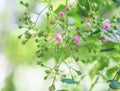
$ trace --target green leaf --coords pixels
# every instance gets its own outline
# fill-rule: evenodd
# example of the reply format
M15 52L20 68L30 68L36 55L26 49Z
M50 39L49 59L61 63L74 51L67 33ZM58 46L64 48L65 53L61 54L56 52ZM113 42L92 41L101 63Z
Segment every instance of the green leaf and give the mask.
M95 31L90 34L96 34L100 32L99 28L98 30Z
M57 14L62 11L66 9L65 8L66 6L61 4L55 11L56 14L57 12Z
M118 3L120 3L120 0L114 0Z
M20 4L24 4L24 2L22 1L20 1Z
M106 73L107 76L111 78L112 78L112 74L116 71L116 67L112 67L112 68L107 70Z
M78 82L73 80L73 79L66 78L61 80L63 83L72 84L78 84Z
M46 70L45 72L46 74L50 74L50 70Z
M110 80L111 83L109 84L110 88L115 89L120 89L120 82L119 82L115 80Z
M114 48L107 48L105 49L101 49L100 52L110 52L116 49Z
M108 66L109 62L105 57L101 57L100 59L96 59L98 60L96 64L94 65L90 71L90 77L93 78L94 78L94 76L98 73L100 72L98 71L101 71L106 67Z
M120 77L120 70L118 70L117 73Z
M45 81L48 77L48 76L47 74L44 78Z

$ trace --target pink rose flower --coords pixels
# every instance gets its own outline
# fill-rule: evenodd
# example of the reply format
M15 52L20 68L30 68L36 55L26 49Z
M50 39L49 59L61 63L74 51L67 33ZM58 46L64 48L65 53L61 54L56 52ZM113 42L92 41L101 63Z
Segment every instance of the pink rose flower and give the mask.
M75 42L79 42L80 41L80 37L78 36L77 35L74 39Z
M109 23L105 23L104 25L104 29L108 30L110 28L110 24Z
M55 35L55 39L56 41L60 41L62 38L61 34L60 33Z
M67 13L68 12L72 9L68 6L66 8Z
M64 15L64 12L59 12L59 16L62 17L64 17L65 13Z

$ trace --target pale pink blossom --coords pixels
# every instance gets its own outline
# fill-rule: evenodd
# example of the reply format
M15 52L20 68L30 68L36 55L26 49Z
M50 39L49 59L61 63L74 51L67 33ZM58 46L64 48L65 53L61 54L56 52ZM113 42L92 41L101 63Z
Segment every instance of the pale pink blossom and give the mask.
M108 19L106 19L102 22L105 24L106 23L110 23L110 20Z
M55 35L55 39L56 41L60 41L62 39L62 35L59 33Z
M110 28L110 24L109 23L105 23L104 25L104 29L107 30Z
M59 12L59 16L62 17L66 16L65 15L64 12Z
M68 6L66 8L67 13L68 12L72 9Z
M75 42L79 42L80 41L80 37L78 36L77 35L74 39Z

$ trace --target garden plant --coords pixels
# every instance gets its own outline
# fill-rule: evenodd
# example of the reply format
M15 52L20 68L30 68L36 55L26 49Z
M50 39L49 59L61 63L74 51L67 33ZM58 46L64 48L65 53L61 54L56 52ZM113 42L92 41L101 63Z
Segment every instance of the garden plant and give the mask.
M51 84L48 89L50 91L69 91L65 88L61 89L57 89L56 82L59 81L64 84L71 85L75 85L80 87L80 84L84 77L89 76L92 81L90 86L89 91L92 91L95 85L98 83L101 78L103 82L107 83L109 87L108 90L114 89L116 90L120 89L120 84L119 80L120 76L120 17L115 15L111 16L112 17L107 16L107 12L111 12L116 8L118 8L120 4L120 0L75 0L71 1L67 0L34 0L34 2L39 3L44 3L46 6L39 12L35 12L29 2L24 1L20 1L21 5L27 9L19 18L19 31L22 31L18 37L22 42L22 44L27 44L32 38L36 44L35 54L38 59L37 64L44 68L46 74L44 79L52 79ZM45 16L45 19L40 26L38 23L38 21L42 14L46 9L48 10ZM31 14L37 15L35 22L31 20ZM67 68L62 69L63 65ZM51 66L50 63L51 58L52 59ZM83 91L79 89L75 91ZM65 71L68 69L68 73Z

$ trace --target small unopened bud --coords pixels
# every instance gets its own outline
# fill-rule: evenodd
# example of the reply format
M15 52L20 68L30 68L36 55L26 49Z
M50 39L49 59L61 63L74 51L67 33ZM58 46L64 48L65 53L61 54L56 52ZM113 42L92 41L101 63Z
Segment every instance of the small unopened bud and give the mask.
M64 12L60 12L59 15L60 17L64 17L65 16Z
M80 41L80 37L78 36L77 35L74 39L75 42L79 42Z
M110 24L109 23L105 23L104 25L104 29L107 30L110 28Z
M55 39L56 41L60 41L62 38L61 34L60 33L55 35Z
M67 13L68 12L72 9L68 6L66 8Z
M55 24L55 20L52 19L50 23L53 25Z
M92 5L93 7L97 7L97 3L94 2Z

